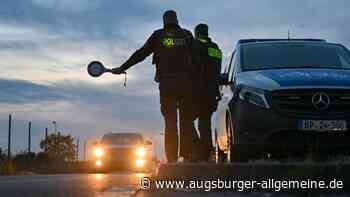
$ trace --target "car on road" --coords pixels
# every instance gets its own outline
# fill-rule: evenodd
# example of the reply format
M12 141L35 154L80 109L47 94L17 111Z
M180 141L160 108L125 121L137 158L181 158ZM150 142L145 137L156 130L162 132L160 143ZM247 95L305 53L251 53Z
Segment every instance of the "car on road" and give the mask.
M93 149L94 160L96 169L101 170L107 170L124 169L140 171L149 171L153 166L155 161L155 157L153 149L152 142L144 139L141 133L110 133L104 135L98 144L95 145Z
M221 76L221 90L222 98L218 105L218 110L215 116L214 133L213 137L216 147L216 158L218 162L227 158L228 161L246 161L253 157L269 156L284 157L305 155L309 150L316 150L321 152L336 153L349 150L348 145L350 141L349 134L350 112L350 52L346 47L340 44L331 43L320 39L243 39L238 42L227 66Z

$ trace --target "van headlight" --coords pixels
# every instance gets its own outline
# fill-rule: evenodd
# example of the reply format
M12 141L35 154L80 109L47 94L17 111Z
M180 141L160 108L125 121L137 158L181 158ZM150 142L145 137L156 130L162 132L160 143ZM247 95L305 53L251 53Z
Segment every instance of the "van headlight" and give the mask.
M254 88L247 87L243 87L240 91L239 94L239 98L242 100L255 105L261 107L269 109L270 107L265 96L265 92L262 90Z
M140 157L144 157L146 153L146 151L144 147L139 147L138 149L137 147L135 154Z

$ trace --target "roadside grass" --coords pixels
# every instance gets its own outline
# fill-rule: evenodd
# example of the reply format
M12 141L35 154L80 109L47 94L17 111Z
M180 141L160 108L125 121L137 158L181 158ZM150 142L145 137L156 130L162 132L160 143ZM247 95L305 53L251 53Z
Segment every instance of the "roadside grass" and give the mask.
M299 178L306 177L316 177L331 178L336 175L340 175L349 168L344 167L350 165L350 154L340 155L331 154L325 155L319 154L318 152L310 149L303 158L284 158L286 159L267 158L248 161L248 165L272 165L281 166L285 165L288 166L286 174L289 177Z
M14 163L15 162L9 161L0 161L0 175L11 175L16 174L16 167Z

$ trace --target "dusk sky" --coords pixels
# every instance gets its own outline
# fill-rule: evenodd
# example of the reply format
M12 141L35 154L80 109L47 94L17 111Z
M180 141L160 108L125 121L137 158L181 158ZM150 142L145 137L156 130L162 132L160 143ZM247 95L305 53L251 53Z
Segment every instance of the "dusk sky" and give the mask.
M128 70L128 78L127 89L122 86L124 77L108 74L96 79L89 77L86 71L86 64L93 60L100 60L108 67L120 66L134 50L140 47L155 29L162 27L162 15L165 10L172 9L177 11L181 26L192 31L197 23L208 23L210 30L210 34L223 51L225 56L224 67L237 40L243 38L286 38L289 29L293 38L321 38L350 47L350 11L350 0L309 0L289 1L273 0L209 1L199 0L195 1L181 0L131 0L127 1L101 0L2 0L0 7L0 148L7 149L8 113L13 114L14 121L12 142L14 151L26 150L27 144L27 125L30 120L33 124L33 151L39 151L38 141L44 137L44 130L47 126L51 133L53 129L52 120L57 121L59 130L80 138L81 142L86 139L98 137L109 132L138 131L150 136L157 136L162 132L163 122L159 109L158 86L153 80L155 68L151 63L150 58Z

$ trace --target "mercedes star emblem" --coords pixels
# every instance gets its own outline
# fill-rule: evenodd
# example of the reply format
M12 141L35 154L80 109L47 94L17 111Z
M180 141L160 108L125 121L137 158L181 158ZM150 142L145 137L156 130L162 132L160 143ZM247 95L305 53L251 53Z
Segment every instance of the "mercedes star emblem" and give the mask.
M322 92L319 92L315 93L312 97L312 103L314 107L318 110L324 110L328 109L328 108L330 104L330 99L328 95L326 93Z

